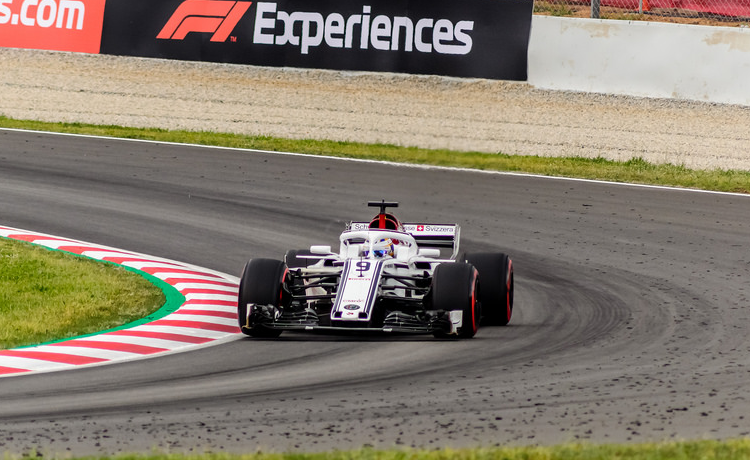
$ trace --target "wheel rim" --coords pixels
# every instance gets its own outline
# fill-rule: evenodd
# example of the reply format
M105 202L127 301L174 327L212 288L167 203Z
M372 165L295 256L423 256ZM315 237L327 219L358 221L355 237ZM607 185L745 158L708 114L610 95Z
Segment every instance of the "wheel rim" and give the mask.
M513 297L514 281L514 276L513 271L512 262L509 258L508 263L508 275L506 287L506 323L510 321L512 314Z
M471 320L472 322L471 324L473 333L474 335L478 331L477 320L477 305L476 301L477 297L477 272L478 271L474 270L472 286L471 299L471 312L472 316Z

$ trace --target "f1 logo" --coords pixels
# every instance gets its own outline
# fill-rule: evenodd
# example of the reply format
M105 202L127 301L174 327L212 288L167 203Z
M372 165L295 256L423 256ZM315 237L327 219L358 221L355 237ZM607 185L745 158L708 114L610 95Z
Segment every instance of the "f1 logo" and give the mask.
M161 39L183 40L187 34L192 32L207 33L213 33L210 42L225 42L239 21L253 2L225 0L185 0L175 11L156 38Z

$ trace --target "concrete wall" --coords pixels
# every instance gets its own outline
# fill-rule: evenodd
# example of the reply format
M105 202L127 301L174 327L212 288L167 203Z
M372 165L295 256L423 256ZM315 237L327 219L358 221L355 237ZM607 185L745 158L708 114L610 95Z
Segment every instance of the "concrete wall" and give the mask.
M529 83L538 88L679 99L750 105L750 29L734 27L713 27L664 23L564 18L533 15L529 53Z

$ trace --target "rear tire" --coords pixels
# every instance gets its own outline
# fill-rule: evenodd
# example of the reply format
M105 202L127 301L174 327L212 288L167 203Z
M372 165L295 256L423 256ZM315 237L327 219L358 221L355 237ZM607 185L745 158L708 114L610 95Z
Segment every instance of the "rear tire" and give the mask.
M238 323L243 333L250 336L260 338L274 338L279 337L282 331L268 328L261 324L253 325L246 325L248 304L269 305L279 307L282 302L284 280L288 270L285 263L277 260L269 259L251 259L245 266L240 283L238 299Z
M457 263L444 263L437 266L433 274L431 290L431 309L449 311L462 310L463 323L458 332L458 338L472 338L478 330L480 315L479 306L477 302L478 286L478 272L472 264L455 262ZM437 333L435 337L445 337L443 333Z
M514 278L512 260L504 253L468 253L465 257L466 262L474 265L479 273L480 292L479 299L482 311L482 325L504 326L508 324L512 315L514 296Z

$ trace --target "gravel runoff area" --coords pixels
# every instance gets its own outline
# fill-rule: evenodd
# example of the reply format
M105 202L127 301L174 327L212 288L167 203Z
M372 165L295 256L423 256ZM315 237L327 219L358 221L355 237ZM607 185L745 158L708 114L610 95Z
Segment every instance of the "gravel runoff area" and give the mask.
M599 157L618 160L640 157L651 162L679 164L694 168L750 169L750 107L570 92L538 90L525 83L410 75L271 68L0 48L0 113L11 118L191 130L204 130L279 137L325 139L528 155Z

